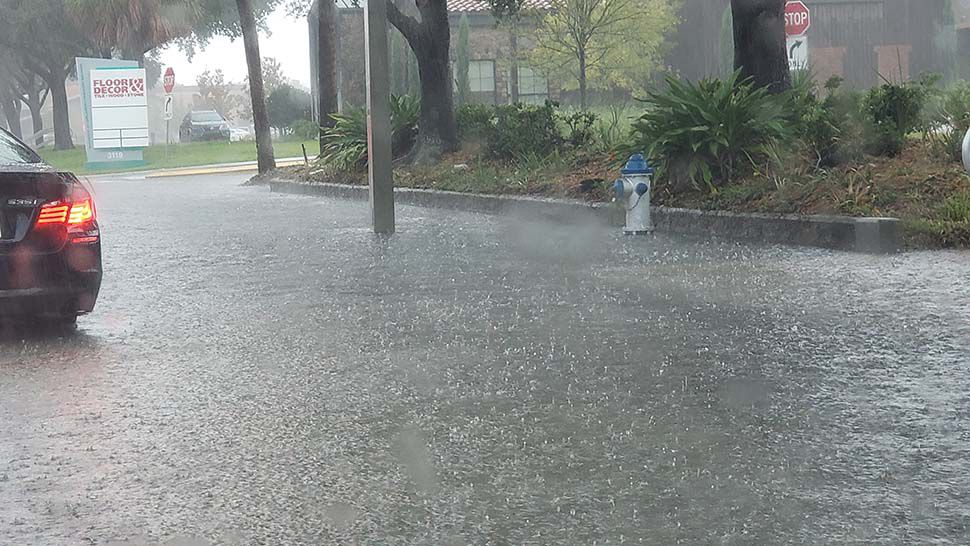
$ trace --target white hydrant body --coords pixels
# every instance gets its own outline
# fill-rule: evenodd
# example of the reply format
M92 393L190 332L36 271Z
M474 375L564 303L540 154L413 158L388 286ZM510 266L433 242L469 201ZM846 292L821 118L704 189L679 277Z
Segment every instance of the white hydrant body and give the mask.
M624 206L626 213L625 225L623 229L625 234L644 234L653 232L650 211L650 202L651 180L654 171L641 154L634 154L621 171L623 177L616 182L614 187L617 201Z

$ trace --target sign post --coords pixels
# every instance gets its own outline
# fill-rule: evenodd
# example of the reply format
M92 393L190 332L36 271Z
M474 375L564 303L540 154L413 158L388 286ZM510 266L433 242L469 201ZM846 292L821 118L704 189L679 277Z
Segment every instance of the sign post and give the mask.
M147 80L145 70L138 67L137 62L128 60L89 58L76 58L76 66L81 93L86 140L87 168L102 168L110 166L131 166L144 165L142 150L149 145L147 93Z
M386 5L384 0L368 0L364 14L365 26L365 74L367 98L368 163L372 224L375 233L389 235L395 232L395 218L393 184L390 109L390 95Z
M786 2L785 13L785 26L787 41L787 48L790 70L801 70L809 68L809 48L806 34L811 25L811 12L802 0L794 0Z

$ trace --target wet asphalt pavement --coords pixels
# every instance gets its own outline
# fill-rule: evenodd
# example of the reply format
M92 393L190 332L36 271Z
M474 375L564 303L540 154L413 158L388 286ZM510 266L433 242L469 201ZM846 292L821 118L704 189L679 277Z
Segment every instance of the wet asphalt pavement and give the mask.
M385 242L368 232L366 203L269 194L265 188L240 188L241 176L216 176L148 181L119 175L96 183L104 234L106 276L98 309L74 332L7 331L0 340L0 544L372 544L377 545L970 544L970 253L946 252L880 257L785 247L760 247L658 236L630 240L601 225L549 226L516 219L407 207L399 209L399 234Z

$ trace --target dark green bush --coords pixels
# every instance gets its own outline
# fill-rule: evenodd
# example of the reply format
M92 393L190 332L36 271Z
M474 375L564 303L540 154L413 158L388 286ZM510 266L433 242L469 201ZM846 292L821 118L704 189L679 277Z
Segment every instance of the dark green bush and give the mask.
M584 147L591 143L594 135L593 128L597 120L596 115L590 112L578 111L571 114L561 114L560 117L568 129L567 140L573 147Z
M873 155L894 157L900 153L905 143L905 136L920 126L921 119L920 115L924 105L925 89L919 84L909 83L898 85L887 81L882 85L869 90L863 98L862 109L868 124L866 138L866 151Z
M460 138L480 138L484 136L495 115L495 108L491 106L482 104L465 104L457 108L456 113L456 121Z
M694 83L667 78L667 91L649 93L645 100L647 110L634 125L635 148L646 152L658 165L661 175L669 176L673 182L684 180L699 188L702 182L712 193L769 156L772 147L788 139L792 135L785 114L787 98L770 95L765 88L755 88L750 81L740 81L740 72L735 72L725 80L707 79Z
M316 140L319 136L319 127L316 122L305 119L295 120L290 126L289 129L290 134L296 138L302 140Z
M334 114L330 117L335 121L335 125L324 132L324 143L318 160L325 164L343 170L351 170L363 168L367 161L367 140L366 113L363 108L353 108L342 114ZM395 157L399 157L407 153L413 145L415 140L420 109L419 100L407 96L391 97L392 150Z
M556 150L562 140L556 122L555 104L548 101L542 106L515 104L496 107L494 122L489 124L486 133L486 146L488 154L497 159L512 160L531 154L542 157Z

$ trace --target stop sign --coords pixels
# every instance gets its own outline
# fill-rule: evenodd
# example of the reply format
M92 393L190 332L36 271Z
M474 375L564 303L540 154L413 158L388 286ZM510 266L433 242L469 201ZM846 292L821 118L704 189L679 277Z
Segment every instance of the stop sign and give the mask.
M165 73L164 72L163 83L164 89L166 94L171 94L174 88L175 84L175 75L174 71L172 67L168 67Z
M785 21L786 35L791 36L800 36L805 34L811 25L811 20L809 8L800 0L796 0L787 2L785 10Z

